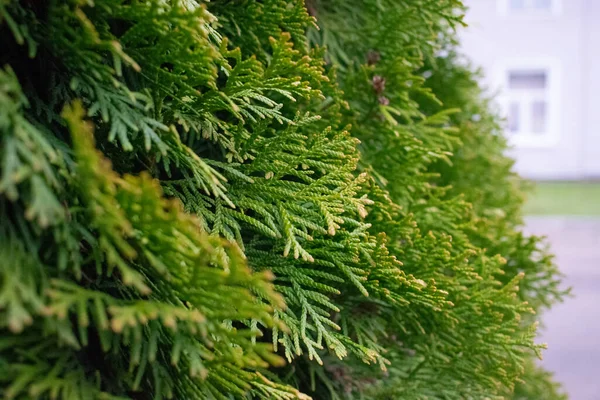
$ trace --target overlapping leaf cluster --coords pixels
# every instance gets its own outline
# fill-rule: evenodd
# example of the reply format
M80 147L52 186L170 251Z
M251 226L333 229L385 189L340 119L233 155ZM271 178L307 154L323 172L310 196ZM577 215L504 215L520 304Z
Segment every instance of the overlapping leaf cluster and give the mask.
M508 396L541 346L536 345L533 311L561 296L555 271L537 240L520 234L521 183L511 172L496 118L480 94L470 71L451 57L452 29L461 24L459 1L387 0L357 2L264 0L180 1L56 0L43 3L0 0L0 166L0 254L0 393L6 398L358 398L457 399ZM552 387L542 372L527 374L541 387Z

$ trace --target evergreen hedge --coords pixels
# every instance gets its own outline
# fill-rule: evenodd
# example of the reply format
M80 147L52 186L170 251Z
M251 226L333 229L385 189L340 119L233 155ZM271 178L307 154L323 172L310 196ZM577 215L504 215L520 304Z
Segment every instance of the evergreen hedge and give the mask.
M543 347L535 342L535 314L561 298L560 277L541 240L520 232L524 184L513 172L496 114L476 83L476 73L456 51L455 29L461 26L464 9L458 0L217 0L212 2L152 0L0 0L0 392L5 398L110 399L132 398L227 399L443 399L562 398L557 385L532 362Z

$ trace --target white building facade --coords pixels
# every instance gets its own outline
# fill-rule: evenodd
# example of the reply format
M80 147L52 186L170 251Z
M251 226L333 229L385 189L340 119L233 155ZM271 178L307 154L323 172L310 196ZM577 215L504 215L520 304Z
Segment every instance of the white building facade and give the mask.
M517 159L516 170L525 177L541 180L580 180L600 178L600 0L466 0L468 7L466 22L470 25L461 35L463 50L475 64L482 67L486 86L494 93L506 119L505 132L513 147L510 154Z

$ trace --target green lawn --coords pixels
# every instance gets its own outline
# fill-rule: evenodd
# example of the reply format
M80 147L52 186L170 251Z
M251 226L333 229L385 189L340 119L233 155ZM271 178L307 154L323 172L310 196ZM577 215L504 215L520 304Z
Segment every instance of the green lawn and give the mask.
M540 182L536 184L535 192L531 193L525 207L525 215L600 215L600 182Z

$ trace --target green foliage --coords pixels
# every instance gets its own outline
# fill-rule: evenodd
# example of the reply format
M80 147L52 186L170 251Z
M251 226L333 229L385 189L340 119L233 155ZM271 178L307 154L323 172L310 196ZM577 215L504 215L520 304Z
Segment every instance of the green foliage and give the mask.
M453 29L461 25L461 3L455 0L289 1L285 0L193 1L54 0L45 3L0 0L0 219L0 394L7 398L133 398L396 399L532 398L553 385L543 371L533 370L532 358L544 347L534 343L536 323L532 314L562 297L557 272L539 239L520 233L523 183L511 172L497 118L479 90L470 68L463 66L453 50Z

